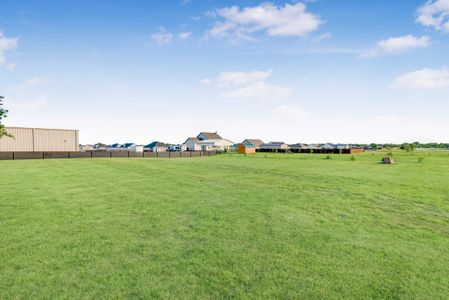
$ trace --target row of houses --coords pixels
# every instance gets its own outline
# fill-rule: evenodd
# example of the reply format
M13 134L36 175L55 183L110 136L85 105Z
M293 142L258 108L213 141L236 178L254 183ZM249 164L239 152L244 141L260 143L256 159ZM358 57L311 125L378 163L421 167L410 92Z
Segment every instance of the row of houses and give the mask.
M85 151L106 151L111 152L118 151L141 152L156 152L179 151L230 151L234 146L234 142L228 140L223 138L216 132L201 132L195 137L190 137L185 140L185 142L180 145L173 144L157 141L152 142L146 145L139 145L135 143L122 143L124 144L116 143L111 145L107 145L102 143L98 143L94 145L81 145L81 149Z
M269 152L295 152L336 153L340 152L349 153L359 152L363 151L359 145L343 144L333 144L329 143L323 144L309 144L301 143L289 144L282 142L273 142L266 143L259 139L246 139L240 143L235 143L222 137L216 132L200 132L196 137L188 137L182 144L177 145L156 141L146 145L138 145L134 143L115 144L111 145L98 144L90 146L92 149L84 147L84 150L122 151L139 152L155 152L178 151L223 151L236 150L240 153Z
M156 141L146 145L139 145L135 143L122 143L124 144L117 143L110 145L99 143L92 145L81 145L80 147L82 151L99 151L118 152L122 151L133 152L156 152L177 151L176 148L180 146L168 144Z
M310 153L314 152L319 153L339 153L337 152L352 153L363 152L363 149L359 145L349 144L333 144L329 143L323 144L308 144L302 143L288 144L284 142L277 142L273 141L265 144L262 140L258 139L246 139L236 146L239 153L269 152L285 152L289 151L294 152L303 152Z

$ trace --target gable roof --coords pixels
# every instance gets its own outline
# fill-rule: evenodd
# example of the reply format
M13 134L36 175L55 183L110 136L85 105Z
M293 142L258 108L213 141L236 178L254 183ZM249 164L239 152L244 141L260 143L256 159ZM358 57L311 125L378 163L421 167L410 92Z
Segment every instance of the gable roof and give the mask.
M303 143L295 143L297 144L292 144L288 146L295 149L309 149L308 145Z
M262 140L258 139L246 139L241 143L244 144L250 144L255 146L259 146L265 143Z
M259 146L262 148L263 148L270 147L268 148L275 147L281 147L285 145L288 146L288 145L283 142L268 142L270 143L266 143Z
M123 148L128 148L134 145L137 145L134 143L126 143L121 146Z
M194 143L196 143L201 142L199 141L201 140L196 137L190 137L186 139L183 144L184 144L188 141L190 140Z
M272 141L267 144L272 145L283 145L286 143L282 142L278 142Z
M201 139L200 136L204 136L206 140L207 139L222 139L222 137L221 136L216 133L218 132L200 132L202 133L198 134L197 138L200 139Z
M157 141L155 141L143 147L146 148L162 147L167 147L167 145L165 143Z

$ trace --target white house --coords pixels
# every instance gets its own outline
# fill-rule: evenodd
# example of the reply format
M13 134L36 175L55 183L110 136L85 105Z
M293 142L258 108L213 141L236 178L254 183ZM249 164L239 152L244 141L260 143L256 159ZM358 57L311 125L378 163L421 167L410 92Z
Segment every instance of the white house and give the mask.
M202 132L196 137L190 137L183 143L181 147L182 151L209 151L213 150L222 151L229 150L234 144L233 142L222 138L217 132L213 133L209 132Z
M169 146L161 142L156 141L144 146L145 153L146 152L166 152L168 147Z
M184 151L201 151L201 147L199 144L200 140L198 138L194 137L189 137L181 146L181 150Z
M202 151L209 151L213 150L222 151L229 150L234 144L234 143L225 139L212 139L208 140L200 141L198 144L201 148Z

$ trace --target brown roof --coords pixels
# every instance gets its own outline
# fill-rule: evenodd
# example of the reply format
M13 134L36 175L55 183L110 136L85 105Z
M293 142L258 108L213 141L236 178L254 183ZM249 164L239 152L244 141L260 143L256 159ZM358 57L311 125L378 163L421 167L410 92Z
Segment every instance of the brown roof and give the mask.
M202 132L196 137L198 138L202 135L206 137L206 139L222 139L222 137L221 136L216 133L218 132Z
M258 139L245 139L242 143L242 144L249 143L257 147L265 143L262 140Z

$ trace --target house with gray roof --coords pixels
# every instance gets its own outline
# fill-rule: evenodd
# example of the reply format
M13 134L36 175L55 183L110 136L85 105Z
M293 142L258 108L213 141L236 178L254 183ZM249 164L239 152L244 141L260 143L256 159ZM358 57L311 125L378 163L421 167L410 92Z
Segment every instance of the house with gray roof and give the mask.
M310 147L306 144L302 143L297 143L289 145L289 148L292 150L299 150L297 151L304 150L308 150L309 148Z
M205 140L209 140L216 139L214 140L222 139L222 137L216 132L202 132L196 137L201 141Z
M283 142L273 142L273 141L268 143L260 145L260 149L262 152L279 151L285 151L289 149L289 145Z
M245 139L245 140L241 142L241 144L246 145L250 145L254 146L255 149L260 149L260 146L263 144L265 144L262 140L258 139Z

